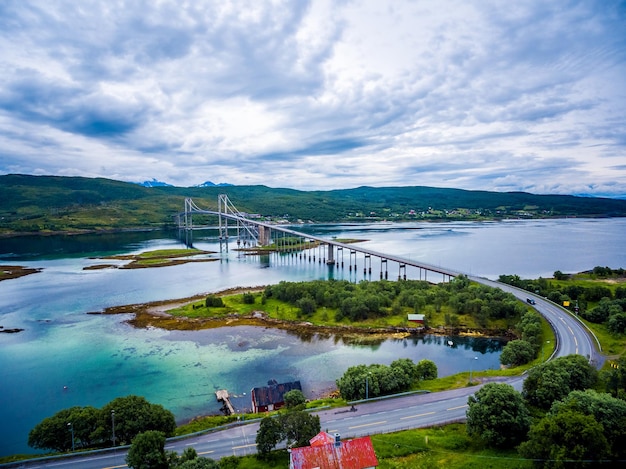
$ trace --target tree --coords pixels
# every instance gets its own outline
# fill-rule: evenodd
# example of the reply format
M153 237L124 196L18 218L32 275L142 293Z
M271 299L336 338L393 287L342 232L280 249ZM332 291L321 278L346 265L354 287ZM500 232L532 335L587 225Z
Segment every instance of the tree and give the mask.
M205 307L209 308L212 307L224 307L224 304L222 298L215 295L208 295L205 300Z
M97 442L96 432L100 418L101 411L93 407L88 406L84 407L75 406L70 408L61 410L52 416L45 419L34 427L29 434L28 443L32 448L49 449L60 452L72 450L72 438L71 429L74 433L74 447L79 448L89 447Z
M313 298L309 296L305 296L296 301L296 305L300 310L302 315L309 316L313 314L317 308L317 304Z
M468 398L467 425L468 434L480 437L487 445L497 447L513 447L524 439L530 427L530 416L520 393L508 384L488 383L473 395Z
M593 387L597 381L597 371L588 362L586 358L579 355L569 355L541 365L532 369L523 384L523 395L528 404L544 409L549 409L554 401L564 399L572 390L583 390Z
M115 411L115 430L116 438L119 443L130 442L137 434L151 430L162 431L167 436L172 436L176 427L175 416L161 405L151 403L141 396L130 395L125 397L120 397L115 399L103 407L101 426L104 430L106 435L112 435L112 426L111 411Z
M263 458L267 457L271 451L275 448L278 443L283 440L283 435L281 423L279 422L277 418L268 417L263 418L260 423L260 426L256 438L257 449L260 457Z
M438 370L436 365L432 360L422 359L417 363L416 367L416 371L417 379L425 380L436 379L438 375Z
M506 344L502 351L500 358L500 362L504 365L518 366L530 362L535 356L536 351L532 344L524 340L518 340L513 340Z
M285 404L288 409L292 409L305 404L306 399L302 391L297 389L294 389L284 394L283 399Z
M131 469L168 469L168 463L166 454L164 449L165 441L165 436L162 432L150 430L139 434L133 438L132 443L126 458L126 462Z
M606 384L606 391L612 394L612 396L624 399L626 396L626 357L622 356L617 361L612 363L611 367L607 370L603 372L603 379Z
M312 415L303 411L292 411L279 416L279 422L282 426L284 439L286 439L287 447L300 447L309 445L309 440L319 433L321 429L320 418L316 415Z
M436 377L436 365L423 363L421 370L408 359L397 359L389 366L377 364L367 366L361 365L350 367L336 382L341 395L348 400L363 399L367 397L373 397L392 394L399 392L406 391L417 378L420 371L427 373L430 377L434 371Z
M626 449L623 444L626 437L626 402L620 399L617 399L606 393L601 393L591 390L577 391L570 392L564 400L555 402L550 409L550 414L555 414L565 409L569 409L587 415L593 416L596 421L601 424L604 430L604 434L611 450L611 454L614 459L624 459L626 456Z
M606 460L610 455L609 445L604 435L602 425L595 420L593 416L574 411L569 408L565 407L552 414L548 414L530 429L527 441L520 444L519 451L522 456L529 459L534 459L539 466L549 468L567 468L592 467L594 461Z
M255 297L253 293L247 292L242 294L242 300L244 304L254 304L255 302Z
M282 441L285 440L288 447L297 447L309 445L309 440L319 433L321 428L319 416L311 415L303 411L295 411L289 411L274 418L270 417L266 417L261 420L259 430L256 437L257 449L261 458L267 458L272 450Z

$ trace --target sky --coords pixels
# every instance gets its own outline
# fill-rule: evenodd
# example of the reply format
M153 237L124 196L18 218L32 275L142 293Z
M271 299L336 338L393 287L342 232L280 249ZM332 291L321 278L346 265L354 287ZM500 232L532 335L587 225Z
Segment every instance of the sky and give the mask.
M622 197L626 195L626 3L622 0L348 0L257 0L1 0L0 5L0 173L101 177L133 182L155 179L186 188L207 181L240 185L259 184L303 190L327 190L364 186L426 186L481 190Z

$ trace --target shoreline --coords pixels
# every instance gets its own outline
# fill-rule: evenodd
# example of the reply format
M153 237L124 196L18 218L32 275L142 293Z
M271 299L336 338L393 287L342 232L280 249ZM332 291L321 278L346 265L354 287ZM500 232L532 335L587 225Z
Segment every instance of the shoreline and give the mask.
M456 336L497 338L509 340L515 337L508 331L489 329L472 329L461 327L412 327L400 326L370 327L355 325L336 325L332 326L318 325L305 321L292 321L273 318L269 317L266 312L258 310L245 315L233 314L218 318L191 318L169 314L169 310L205 299L207 295L227 296L245 292L256 293L263 291L266 286L243 287L239 286L212 293L206 293L184 298L163 300L104 308L101 312L90 312L86 314L103 314L107 315L126 314L133 314L132 318L125 320L127 324L139 329L154 327L166 330L200 330L223 327L254 326L280 329L303 334L321 334L338 335L344 338L375 340L382 340L390 338L405 338L411 336L435 335L442 336L454 335Z

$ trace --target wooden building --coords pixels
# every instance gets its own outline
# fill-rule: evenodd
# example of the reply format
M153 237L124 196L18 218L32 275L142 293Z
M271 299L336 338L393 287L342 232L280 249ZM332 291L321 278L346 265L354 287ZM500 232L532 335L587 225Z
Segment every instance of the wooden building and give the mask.
M284 406L284 394L292 390L302 390L301 387L300 381L291 382L279 384L274 380L268 381L268 386L253 388L251 392L252 408L254 413L273 411L279 409Z
M425 315L423 314L408 314L407 318L409 322L415 323L420 325L424 325Z

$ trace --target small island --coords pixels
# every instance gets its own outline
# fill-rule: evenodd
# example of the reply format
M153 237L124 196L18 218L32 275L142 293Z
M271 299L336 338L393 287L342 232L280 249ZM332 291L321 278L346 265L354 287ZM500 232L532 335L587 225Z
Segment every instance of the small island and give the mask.
M189 263L202 262L212 262L218 260L209 256L216 253L212 251L205 251L192 248L187 249L167 249L144 252L139 254L106 256L101 259L129 261L131 262L122 265L112 264L97 264L89 266L83 268L83 270L98 270L107 268L122 269L136 269L145 268L164 267Z
M22 266L14 265L4 265L0 270L0 281L5 280L18 278L43 271L41 268L30 268Z

